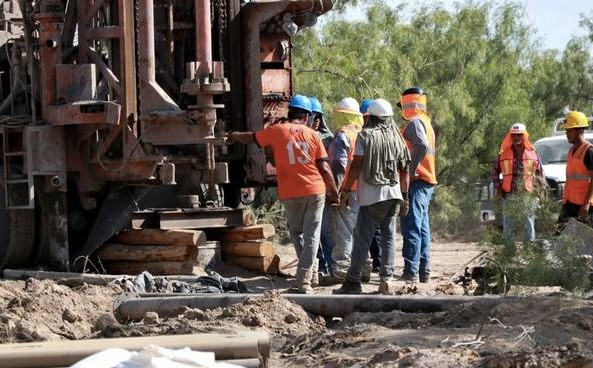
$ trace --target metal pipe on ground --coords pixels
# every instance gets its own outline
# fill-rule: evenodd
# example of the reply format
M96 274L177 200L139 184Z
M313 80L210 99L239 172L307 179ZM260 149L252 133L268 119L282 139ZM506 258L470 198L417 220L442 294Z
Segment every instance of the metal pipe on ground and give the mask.
M468 303L492 304L520 300L515 297L485 296L478 297L458 296L395 296L373 295L316 295L282 294L284 298L299 305L309 313L326 317L343 317L355 312L366 312L370 313L387 312L397 310L414 313L429 313L449 310L459 305ZM222 295L170 294L124 294L115 303L114 314L119 321L141 321L147 312L156 312L161 316L173 316L179 314L184 307L200 309L209 309L243 303L245 299L257 297L257 294L226 294Z
M91 355L109 348L115 347L135 351L140 350L151 344L170 349L178 349L187 347L195 351L214 352L217 360L242 360L253 365L254 360L261 361L264 367L270 354L271 342L268 334L261 332L242 332L235 335L227 334L200 334L120 338L80 340L74 341L58 341L6 344L0 344L0 367L25 368L37 368L69 366Z

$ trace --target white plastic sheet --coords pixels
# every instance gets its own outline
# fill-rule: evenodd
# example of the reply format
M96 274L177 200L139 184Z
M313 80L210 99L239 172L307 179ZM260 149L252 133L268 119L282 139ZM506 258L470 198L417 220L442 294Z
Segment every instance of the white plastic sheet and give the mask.
M237 368L241 366L232 364L215 362L215 353L193 351L187 348L177 350L167 349L153 345L149 345L141 351L137 352L131 352L124 349L112 348L105 350L88 357L70 367L73 368Z

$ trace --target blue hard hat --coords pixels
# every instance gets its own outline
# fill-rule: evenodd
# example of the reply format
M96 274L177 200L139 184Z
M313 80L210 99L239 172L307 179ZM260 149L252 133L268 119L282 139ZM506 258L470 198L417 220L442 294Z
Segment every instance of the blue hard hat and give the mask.
M291 108L296 108L304 110L310 113L312 112L311 103L310 99L306 96L302 95L296 95L292 97L291 96L288 107Z
M323 114L323 109L321 104L318 98L311 96L309 98L311 105L312 112L316 113Z
M360 106L360 111L362 114L366 114L368 111L369 107L372 103L375 100L371 99L364 99Z

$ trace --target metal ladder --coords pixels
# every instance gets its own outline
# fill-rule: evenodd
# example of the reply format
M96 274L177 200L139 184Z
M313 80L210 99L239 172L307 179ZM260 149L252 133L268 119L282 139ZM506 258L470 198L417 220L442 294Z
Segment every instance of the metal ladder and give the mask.
M15 127L5 126L0 131L3 140L2 149L4 169L3 174L3 178L5 185L5 201L7 209L29 209L34 208L34 190L33 177L29 172L27 159L27 155L25 135L25 128L21 126Z

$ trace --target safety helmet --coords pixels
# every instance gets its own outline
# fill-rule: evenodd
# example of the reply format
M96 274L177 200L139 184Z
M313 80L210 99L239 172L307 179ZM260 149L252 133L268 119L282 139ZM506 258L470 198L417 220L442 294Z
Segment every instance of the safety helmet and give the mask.
M351 112L356 113L360 113L360 108L358 103L354 98L350 97L346 97L339 101L337 105L336 106L336 110L339 111Z
M564 122L564 129L583 128L588 128L589 126L588 118L582 112L576 111L570 111L566 116Z
M308 97L303 95L296 95L291 97L288 107L291 108L295 108L299 109L304 110L309 113L311 113L312 109L311 107L311 103Z
M509 132L511 134L523 134L528 131L527 130L525 124L521 123L515 123L510 127Z
M391 105L386 99L378 98L373 101L369 107L368 110L369 115L380 117L389 117L393 116L393 110Z
M316 113L323 114L323 111L322 106L318 98L311 96L309 98L312 112Z
M360 112L365 115L368 114L368 110L373 101L373 99L366 99L364 100L363 100L360 106Z

